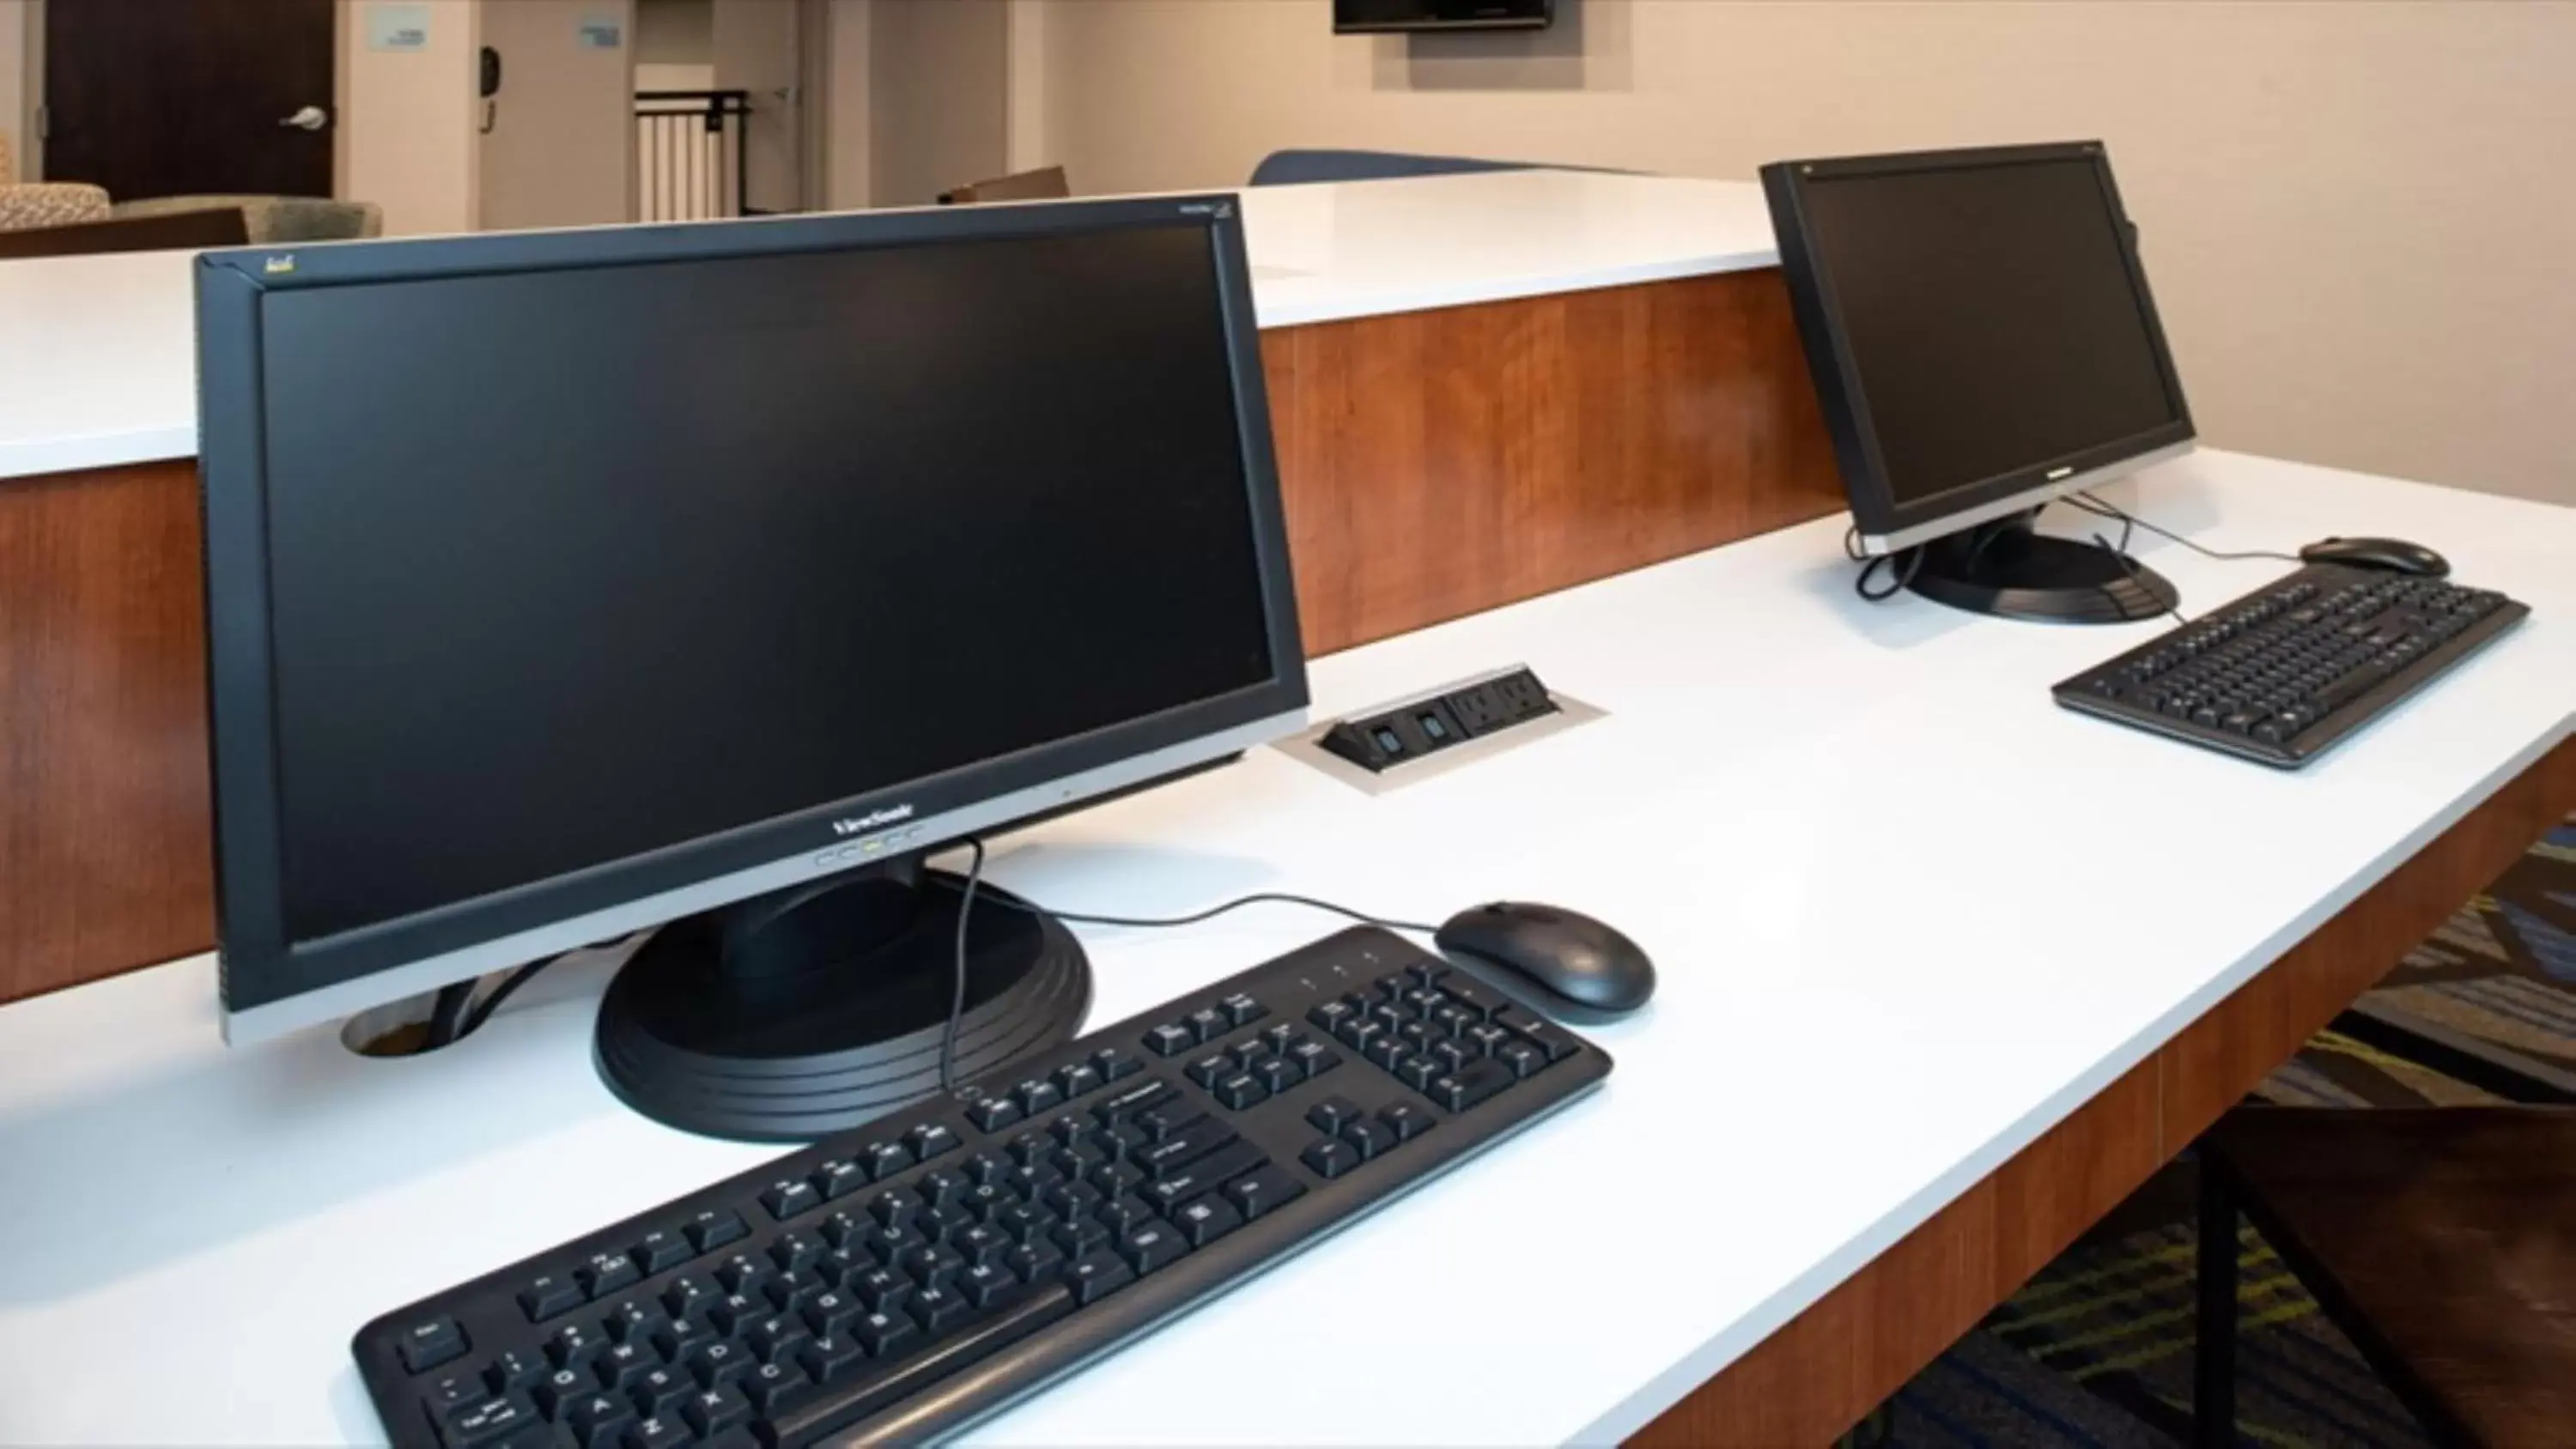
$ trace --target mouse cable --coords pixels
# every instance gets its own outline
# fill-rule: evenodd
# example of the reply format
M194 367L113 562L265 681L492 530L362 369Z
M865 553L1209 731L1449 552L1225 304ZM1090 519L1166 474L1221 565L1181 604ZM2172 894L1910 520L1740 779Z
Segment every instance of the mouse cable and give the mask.
M2126 526L2140 527L2211 559L2222 561L2243 561L2266 560L2299 563L2305 562L2294 555L2268 550L2233 551L2214 550L2109 503L2084 490L2078 490L2058 500L2095 516L2119 520ZM2124 534L2123 550L2127 542Z
M1314 897L1278 892L1261 892L1238 897L1198 912L1175 917L1133 917L1061 911L996 893L981 896L986 904L1032 915L1051 916L1066 922L1144 929L1164 929L1194 925L1255 904L1289 904L1338 915L1365 925L1436 936L1436 927L1375 916ZM981 837L967 836L963 843L973 853L963 878L931 877L962 892L955 945L951 1008L944 1027L939 1062L940 1091L954 1094L953 1064L956 1041L965 1005L968 970L967 930L984 870L986 851Z

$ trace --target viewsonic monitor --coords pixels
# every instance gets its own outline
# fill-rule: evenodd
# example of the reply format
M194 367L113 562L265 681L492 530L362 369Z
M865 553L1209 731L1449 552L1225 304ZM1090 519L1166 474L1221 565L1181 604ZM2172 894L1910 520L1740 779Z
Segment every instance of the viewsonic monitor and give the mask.
M1298 727L1308 702L1240 221L1228 196L783 219L206 254L196 270L223 1020L234 1041L310 1024L658 925L608 989L597 1028L598 1068L621 1098L665 1122L730 1136L798 1140L851 1124L932 1087L950 997L959 892L922 864L940 846L1203 768ZM1003 907L976 910L959 1077L1073 1036L1090 997L1083 952L1058 921Z

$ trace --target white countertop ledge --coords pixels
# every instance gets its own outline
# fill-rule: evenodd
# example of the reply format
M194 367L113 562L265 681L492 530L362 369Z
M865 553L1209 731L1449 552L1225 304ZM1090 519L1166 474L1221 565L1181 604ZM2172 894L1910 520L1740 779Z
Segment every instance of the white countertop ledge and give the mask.
M1261 326L1292 326L1765 267L1777 261L1767 210L1754 183L1543 170L1258 189L1241 192ZM0 263L0 480L187 457L196 447L190 252L149 252Z

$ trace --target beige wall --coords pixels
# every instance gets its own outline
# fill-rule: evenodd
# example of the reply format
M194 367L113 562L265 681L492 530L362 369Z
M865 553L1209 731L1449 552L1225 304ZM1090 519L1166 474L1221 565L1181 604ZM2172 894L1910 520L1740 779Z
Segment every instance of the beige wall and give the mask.
M637 65L691 65L712 63L714 0L636 0L635 48Z
M479 5L476 0L431 0L430 44L421 51L379 52L368 49L364 9L376 0L344 0L338 195L382 205L387 235L450 233L475 229L479 212L479 101L476 93Z
M746 90L751 111L747 124L746 163L748 205L755 211L781 212L801 209L803 182L799 7L795 0L722 0L714 6L711 52L715 88Z
M631 69L635 27L632 0L487 0L482 13L480 43L496 48L503 58L503 84L491 113L492 128L479 136L480 229L497 230L618 223L634 216L634 123ZM622 43L612 49L586 44L581 27L600 19L618 24Z
M1571 23L1541 36L1334 38L1324 0L1052 0L1045 23L1048 142L1084 192L1236 184L1272 148L1323 145L1429 150L1749 179L1763 161L1791 156L2098 135L2110 144L2205 438L2222 445L2576 503L2576 457L2558 413L2576 381L2576 195L2565 153L2576 140L2576 6L2557 0L2186 4L2147 0L2015 4L1564 0Z
M32 89L28 70L36 55L28 43L32 21L28 0L0 0L0 136L6 136L10 165L0 169L0 185L23 178L32 179L37 173L29 157L32 147Z
M871 193L878 206L922 205L953 186L1004 173L1008 156L1009 19L1005 0L888 0L873 7L870 64Z
M817 102L824 107L824 208L833 210L862 209L871 204L871 84L872 0L830 0L828 9L826 79Z

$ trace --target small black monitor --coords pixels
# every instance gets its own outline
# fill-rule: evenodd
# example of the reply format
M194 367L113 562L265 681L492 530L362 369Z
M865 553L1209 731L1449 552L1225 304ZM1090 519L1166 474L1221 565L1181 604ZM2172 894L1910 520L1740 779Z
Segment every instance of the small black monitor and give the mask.
M1334 30L1344 34L1386 32L1449 30L1537 29L1549 26L1554 18L1555 0L1334 0Z
M1775 163L1762 170L1792 303L1865 551L1904 556L1896 566L1917 590L1950 603L2008 614L2110 621L2160 612L2170 600L2144 566L2097 546L2035 536L2028 523L2041 504L2187 449L2194 429L2103 146L2078 143Z
M198 268L223 1002L235 1038L316 1021L649 926L662 927L611 986L600 1028L601 1069L622 1095L666 1121L735 1135L798 1139L861 1119L930 1084L949 1003L956 894L920 869L929 849L1218 762L1301 723L1306 691L1239 221L1230 197L1198 197L210 253ZM1028 911L982 912L957 1076L1071 1035L1089 995L1079 949L1061 926Z

